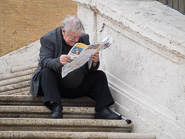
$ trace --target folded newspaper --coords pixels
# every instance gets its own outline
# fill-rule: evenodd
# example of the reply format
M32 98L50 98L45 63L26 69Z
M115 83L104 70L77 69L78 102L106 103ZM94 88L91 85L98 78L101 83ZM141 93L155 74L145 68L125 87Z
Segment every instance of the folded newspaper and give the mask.
M108 36L109 37L107 37L100 42L94 44L88 45L86 45L82 43L76 43L72 48L68 54L71 58L71 61L62 67L62 78L64 78L67 74L76 69L82 66L90 59L89 57L102 50L109 47L112 43L112 38Z

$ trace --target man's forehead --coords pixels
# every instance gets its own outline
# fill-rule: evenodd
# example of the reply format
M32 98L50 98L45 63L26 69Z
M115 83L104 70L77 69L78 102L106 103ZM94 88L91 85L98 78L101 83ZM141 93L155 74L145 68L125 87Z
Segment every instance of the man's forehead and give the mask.
M81 33L73 31L69 31L68 34L75 36L81 36Z

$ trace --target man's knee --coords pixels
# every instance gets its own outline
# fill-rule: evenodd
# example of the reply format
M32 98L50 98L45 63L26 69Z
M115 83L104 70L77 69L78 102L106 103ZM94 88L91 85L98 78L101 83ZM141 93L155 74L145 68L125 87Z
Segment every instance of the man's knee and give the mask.
M98 77L106 77L106 75L103 71L99 70L97 71L96 72L96 73Z

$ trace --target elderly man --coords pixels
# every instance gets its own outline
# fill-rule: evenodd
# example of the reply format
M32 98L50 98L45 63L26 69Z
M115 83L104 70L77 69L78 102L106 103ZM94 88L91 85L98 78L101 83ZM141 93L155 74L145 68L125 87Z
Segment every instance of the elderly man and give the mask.
M120 117L113 113L109 108L114 102L110 91L108 85L105 73L103 71L97 70L99 66L99 52L91 56L89 61L81 67L73 71L63 78L61 76L61 71L62 67L70 61L70 57L67 55L70 50L74 44L78 42L83 43L89 45L89 36L84 33L84 28L79 18L75 16L68 16L62 21L62 26L55 29L41 37L40 41L41 43L40 55L40 60L38 68L34 72L31 83L30 92L33 96L44 96L44 105L52 111L51 118L63 118L61 97L70 98L76 98L84 96L92 95L96 102L95 111L96 111L95 116L96 119L119 119Z

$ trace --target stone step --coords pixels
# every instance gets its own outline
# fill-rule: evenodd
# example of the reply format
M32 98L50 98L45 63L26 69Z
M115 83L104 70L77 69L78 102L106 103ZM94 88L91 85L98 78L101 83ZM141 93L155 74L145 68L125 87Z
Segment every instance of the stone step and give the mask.
M6 80L9 79L23 76L28 75L34 74L32 73L34 72L36 68L30 68L32 69L27 69L25 70L12 73L8 73L2 74L0 76L0 81Z
M107 132L60 132L42 131L6 131L0 131L0 138L6 139L9 138L9 139L12 138L16 139L21 138L42 139L47 139L45 138L54 139L59 139L59 138L63 139L67 139L71 138L76 139L82 139L86 138L91 139L156 139L155 134L151 133L125 133Z
M49 109L44 106L0 106L0 117L3 118L3 117L6 118L50 118L51 112ZM94 119L94 113L95 115L94 107L63 107L63 115L64 119L70 119L74 118L83 119Z
M0 95L12 95L16 94L17 95L19 93L24 92L29 93L30 87L25 87L23 88L16 89L14 90L4 91L0 93Z
M24 81L12 84L3 86L0 86L0 93L3 92L17 89L28 87L30 86L30 81L32 80L27 80L29 81Z
M22 92L10 94L11 95L31 95L28 91L24 91Z
M3 86L5 86L13 84L20 83L18 82L30 81L32 77L32 74L27 74L29 75L26 75L18 77L8 79L0 81L0 87Z
M30 95L0 95L0 105L19 105L36 106L43 106L43 97L33 97ZM95 106L95 101L92 99L88 97L83 97L75 99L70 99L62 98L62 102L63 106Z
M38 66L38 62L35 62L37 63L33 63L28 65L22 65L14 67L11 69L12 73L13 73L26 70L30 69L35 68Z
M98 120L92 119L56 119L38 118L0 118L0 131L59 131L78 132L130 132L131 130L133 125L131 124L127 124L126 121L122 120L102 120L96 119Z

